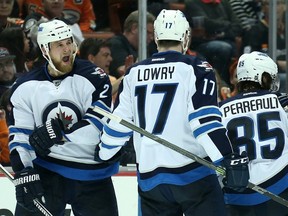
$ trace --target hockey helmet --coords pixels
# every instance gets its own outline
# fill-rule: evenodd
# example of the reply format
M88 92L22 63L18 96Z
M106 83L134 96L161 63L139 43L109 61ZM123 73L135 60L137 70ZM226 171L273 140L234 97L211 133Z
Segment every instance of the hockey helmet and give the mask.
M189 24L184 14L179 10L169 10L163 9L159 14L156 19L154 23L154 29L155 39L156 41L163 40L171 40L178 41L182 42L182 46L184 50L185 53L188 48L188 43L190 35L190 31Z
M64 39L71 38L73 39L72 29L65 23L64 22L60 20L54 19L54 20L47 22L42 23L39 25L37 37L37 41L40 48L43 46L46 48L49 48L48 44L51 42L59 41Z
M261 85L262 75L265 72L269 73L272 79L274 80L277 78L278 68L276 63L266 54L261 52L255 51L253 52L248 54L246 53L240 56L237 67L237 76L238 82L246 81L250 81L257 82Z
M73 35L72 30L69 25L68 25L64 22L61 20L56 19L46 22L40 24L38 28L37 38L37 42L42 52L43 56L49 63L53 69L57 70L51 59L49 52L49 43L58 41L70 38L72 39L74 46L73 57L73 61L74 61L77 51L77 46L74 39Z

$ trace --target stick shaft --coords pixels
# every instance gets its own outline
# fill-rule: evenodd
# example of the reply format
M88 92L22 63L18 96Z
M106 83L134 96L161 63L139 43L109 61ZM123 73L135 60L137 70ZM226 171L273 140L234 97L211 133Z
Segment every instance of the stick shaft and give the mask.
M45 208L45 206L37 199L35 199L33 200L34 204L43 215L48 216L53 216L49 211L49 210ZM7 171L8 170L4 168L2 164L0 164L0 169L13 184L14 184L14 178L11 174L11 173Z
M94 111L108 118L125 126L130 129L139 133L165 146L189 158L194 160L199 163L212 169L219 173L220 175L225 176L225 169L222 167L214 165L213 163L202 158L186 150L181 148L178 146L147 131L119 117L98 107L94 107ZM288 201L285 199L269 191L254 184L250 182L249 182L247 187L261 194L266 196L279 203L287 207L288 207Z

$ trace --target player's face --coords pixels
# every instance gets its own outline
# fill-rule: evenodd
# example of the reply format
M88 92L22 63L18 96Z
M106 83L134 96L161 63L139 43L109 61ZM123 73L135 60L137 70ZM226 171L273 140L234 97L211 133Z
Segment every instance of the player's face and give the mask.
M69 73L71 70L72 72L74 57L73 59L73 55L75 51L75 46L73 43L72 39L66 39L59 41L50 43L50 51L49 53L53 63L58 70L64 73Z
M112 60L111 52L109 48L107 47L103 47L101 48L100 48L99 52L95 55L93 60L94 64L95 64L101 68L105 71L105 73L109 74L109 70L110 64Z

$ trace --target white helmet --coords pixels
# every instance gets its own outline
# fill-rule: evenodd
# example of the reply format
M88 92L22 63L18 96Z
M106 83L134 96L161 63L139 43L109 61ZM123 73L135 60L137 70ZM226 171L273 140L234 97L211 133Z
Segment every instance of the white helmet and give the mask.
M75 58L77 51L77 46L74 39L72 32L72 30L69 25L68 25L64 22L61 20L55 19L50 21L46 22L40 24L38 28L37 38L37 42L41 50L44 57L49 63L53 69L57 70L54 65L49 54L49 43L58 41L63 40L71 37L75 47L74 55L74 59ZM41 49L41 48L45 49L46 53Z
M278 69L277 64L266 54L261 52L255 51L253 52L248 54L244 54L240 56L237 67L237 76L238 82L245 81L249 81L258 82L261 86L262 74L265 72L269 73L274 81L277 77Z
M163 9L159 14L156 19L154 23L154 27L155 39L156 41L161 40L171 40L178 41L182 42L182 46L185 53L186 52L188 48L188 42L190 35L189 24L184 14L179 10L169 10ZM186 43L185 45L183 44Z

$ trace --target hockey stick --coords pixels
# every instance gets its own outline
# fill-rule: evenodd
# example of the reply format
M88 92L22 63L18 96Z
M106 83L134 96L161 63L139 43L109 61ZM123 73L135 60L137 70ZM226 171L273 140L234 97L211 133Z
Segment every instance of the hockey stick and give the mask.
M213 163L202 158L186 150L181 148L178 146L151 133L117 116L98 107L96 107L92 110L108 118L125 126L130 129L139 133L163 145L189 158L194 160L199 163L212 169L219 173L221 175L225 177L226 173L225 169L223 167L214 165ZM266 196L279 203L287 207L288 207L288 201L285 199L263 188L258 186L253 183L249 182L247 186L249 188L261 194Z
M35 198L34 201L33 199L34 204L43 215L48 216L53 216L49 211L49 210L45 208L45 207L39 200ZM0 169L13 184L14 182L14 178L2 165L1 163L0 165Z

